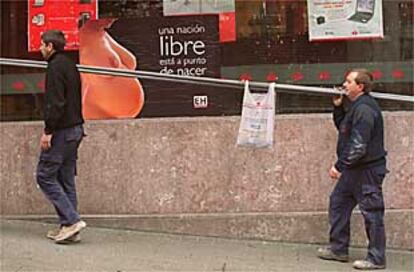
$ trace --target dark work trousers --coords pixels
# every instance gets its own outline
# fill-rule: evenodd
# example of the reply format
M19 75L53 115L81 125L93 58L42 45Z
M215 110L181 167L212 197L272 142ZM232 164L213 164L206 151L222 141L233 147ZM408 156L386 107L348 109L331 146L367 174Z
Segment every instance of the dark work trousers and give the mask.
M386 173L386 168L384 164L379 166L352 170L348 169L344 170L333 191L330 197L329 211L330 231L330 242L331 250L337 254L348 254L348 249L350 238L350 220L353 209L358 204L365 221L365 227L367 236L369 240L367 259L375 264L385 264L385 253L386 241L384 223L383 219L384 215L384 204L382 190L382 183Z
M59 217L60 224L63 226L71 225L81 220L77 211L77 198L75 182L77 154L80 143L84 134L82 124L74 127L63 129L53 133L52 139L51 148L45 151L42 150L40 156L37 168L37 182L49 201L52 203Z

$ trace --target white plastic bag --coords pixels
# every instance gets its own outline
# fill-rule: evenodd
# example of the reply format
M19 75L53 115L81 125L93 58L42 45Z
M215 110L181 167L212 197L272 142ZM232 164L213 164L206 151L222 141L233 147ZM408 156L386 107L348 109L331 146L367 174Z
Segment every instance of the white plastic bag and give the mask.
M241 146L260 147L271 147L273 144L274 119L275 113L275 83L270 83L269 88L267 93L251 93L249 89L249 82L245 81L241 121L237 141L237 145Z

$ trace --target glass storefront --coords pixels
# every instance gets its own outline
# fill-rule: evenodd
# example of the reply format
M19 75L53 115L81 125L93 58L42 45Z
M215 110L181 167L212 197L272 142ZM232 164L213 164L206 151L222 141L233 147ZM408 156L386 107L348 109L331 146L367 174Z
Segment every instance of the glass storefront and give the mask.
M354 67L368 68L373 74L376 80L375 91L408 95L414 95L413 80L414 0L382 0L383 24L384 37L375 39L341 39L325 41L309 41L308 9L306 0L234 0L235 26L235 40L219 42L218 74L221 78L236 79L247 79L257 81L275 81L279 83L330 87L341 84L346 71ZM173 91L145 89L145 85L152 86L150 81L142 80L144 86L146 100L140 117L215 115L238 115L241 109L242 90L192 85L176 85ZM1 66L1 120L41 120L43 83L43 70L37 69ZM41 60L39 53L27 51L27 1L1 1L2 23L1 57ZM122 0L117 1L99 1L98 18L118 18L135 20L144 18L164 18L164 0ZM332 109L329 96L320 96L301 94L280 93L277 97L277 113L295 113L328 112ZM380 100L383 110L413 110L413 103ZM194 95L206 95L209 99L209 107L204 109L195 109L192 104ZM176 0L183 5L202 4L203 0ZM77 51L72 51L68 54L78 62L79 56ZM116 34L115 30L108 29L110 33ZM214 1L205 0L204 5Z

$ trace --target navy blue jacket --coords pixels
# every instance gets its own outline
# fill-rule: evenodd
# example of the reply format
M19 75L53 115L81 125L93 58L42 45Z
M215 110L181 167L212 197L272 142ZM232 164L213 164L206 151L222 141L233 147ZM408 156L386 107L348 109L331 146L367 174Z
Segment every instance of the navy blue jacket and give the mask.
M368 94L363 94L353 101L347 112L342 105L338 107L334 107L334 112L333 116L335 125L339 132L337 147L337 155L338 159L335 165L336 169L341 172L345 169L364 167L368 167L376 165L385 164L385 160L386 152L384 148L384 128L381 110L374 98Z

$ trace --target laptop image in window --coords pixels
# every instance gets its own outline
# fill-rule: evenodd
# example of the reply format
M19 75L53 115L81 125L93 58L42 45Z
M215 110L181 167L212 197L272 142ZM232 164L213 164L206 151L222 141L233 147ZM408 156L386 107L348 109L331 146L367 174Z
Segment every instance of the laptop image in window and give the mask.
M347 20L355 21L363 23L366 23L373 17L374 13L375 4L375 0L357 0L356 8L356 12Z

